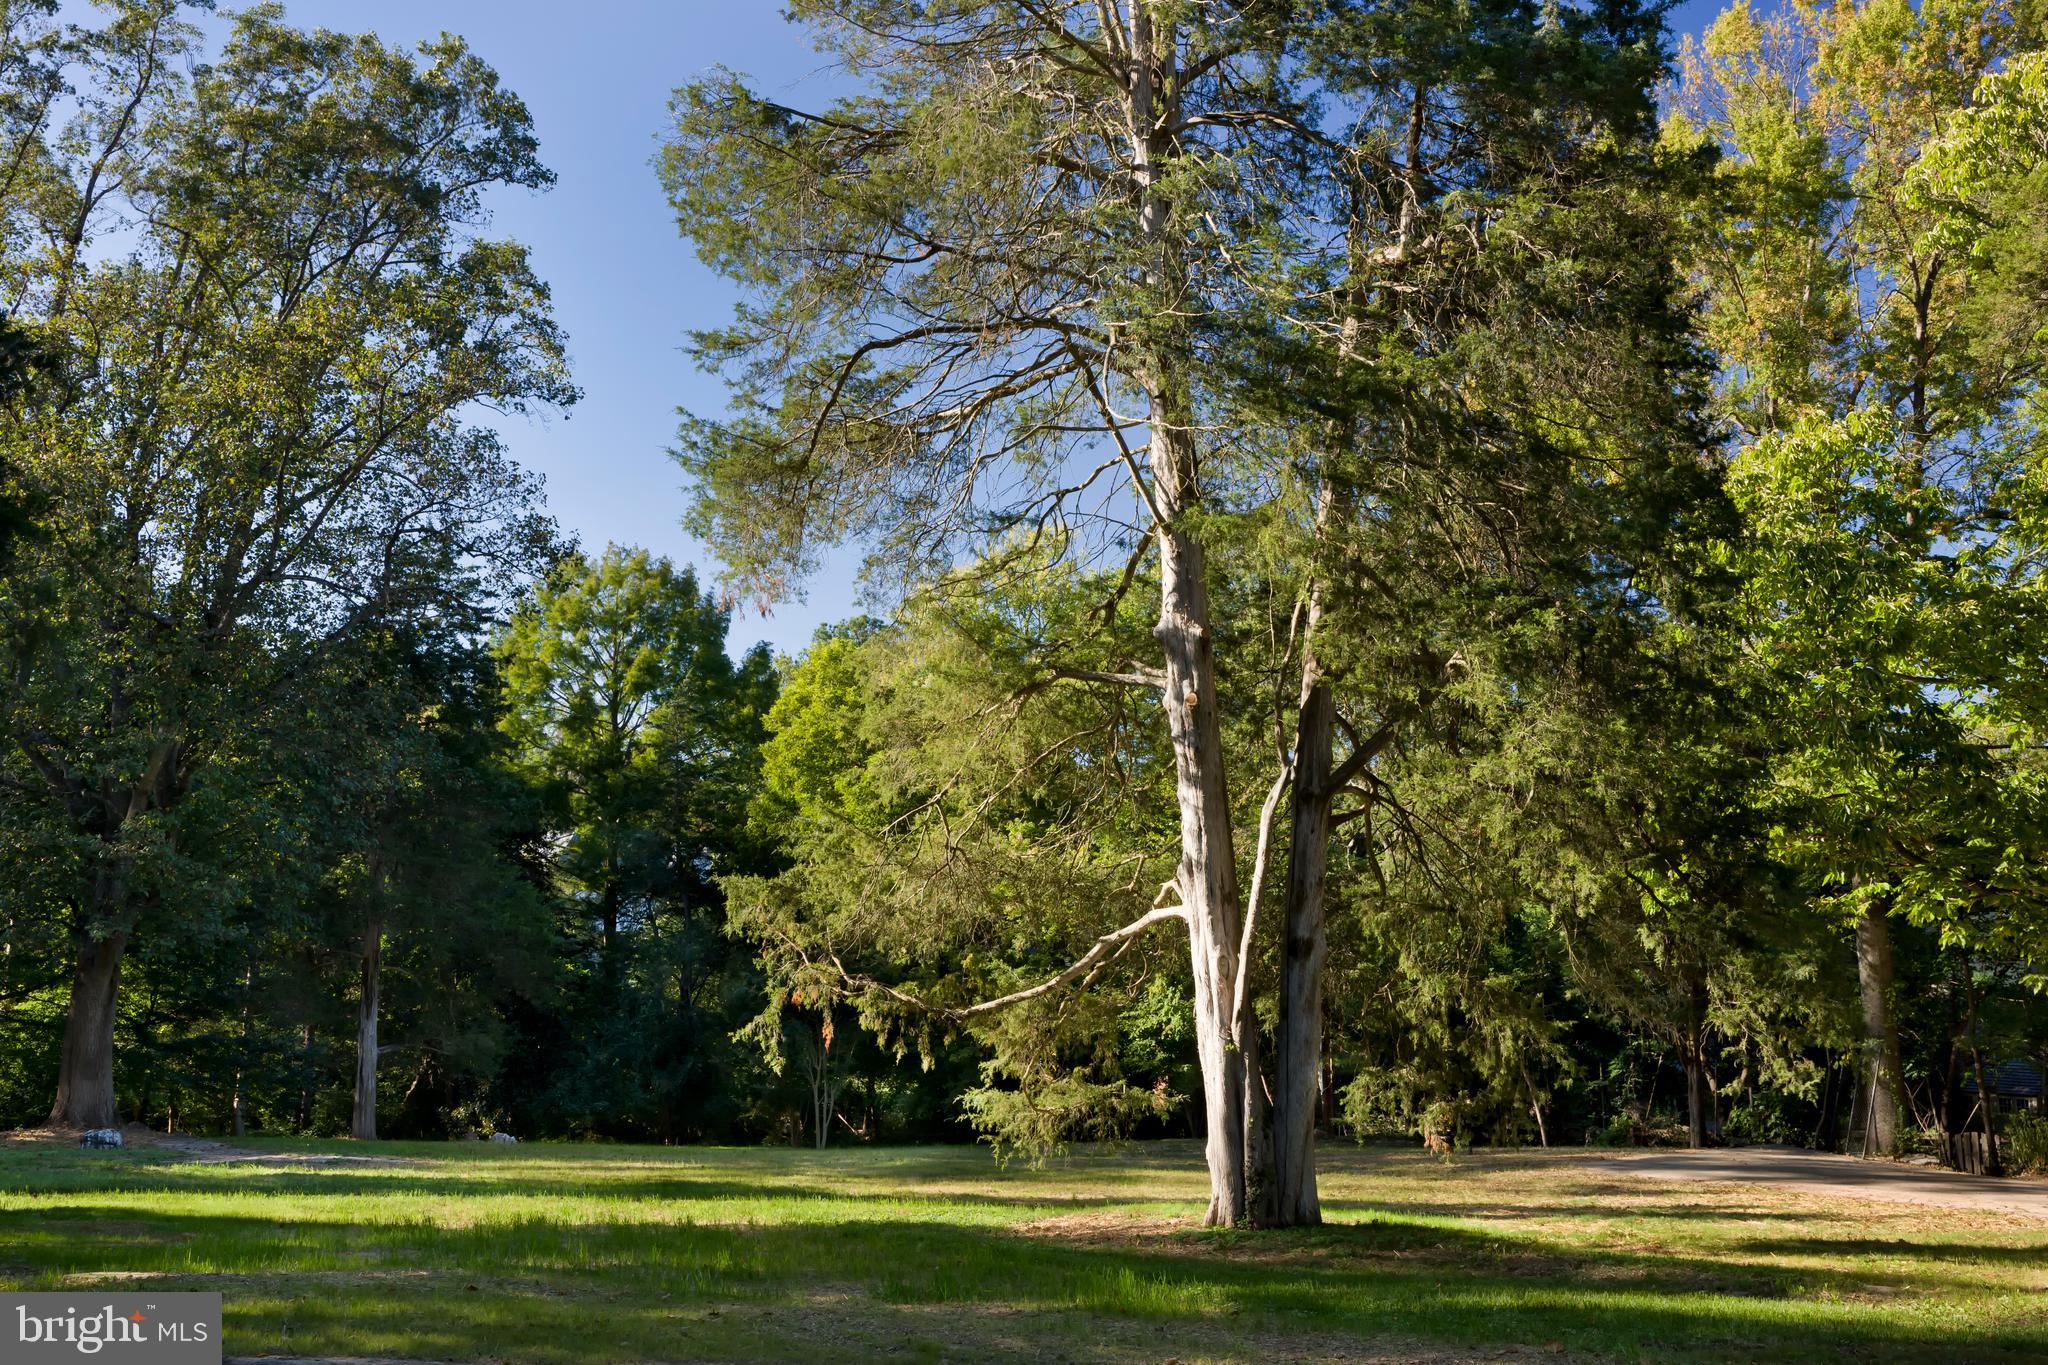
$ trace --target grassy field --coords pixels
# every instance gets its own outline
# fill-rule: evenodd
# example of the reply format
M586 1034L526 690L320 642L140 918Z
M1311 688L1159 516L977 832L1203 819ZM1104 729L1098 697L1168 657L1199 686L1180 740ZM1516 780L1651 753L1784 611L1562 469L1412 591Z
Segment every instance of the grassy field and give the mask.
M267 1150L389 1158L324 1166L199 1161L154 1149L92 1154L47 1145L0 1152L0 1283L13 1290L147 1284L224 1291L228 1354L566 1362L804 1359L1344 1360L1693 1359L2041 1360L2048 1357L2048 1224L1952 1210L1844 1203L1777 1189L1641 1182L1586 1154L1475 1156L1445 1166L1411 1152L1328 1151L1323 1189L1332 1225L1304 1234L1206 1233L1195 1227L1204 1191L1194 1147L1163 1143L1005 1171L974 1149L789 1150L309 1143Z

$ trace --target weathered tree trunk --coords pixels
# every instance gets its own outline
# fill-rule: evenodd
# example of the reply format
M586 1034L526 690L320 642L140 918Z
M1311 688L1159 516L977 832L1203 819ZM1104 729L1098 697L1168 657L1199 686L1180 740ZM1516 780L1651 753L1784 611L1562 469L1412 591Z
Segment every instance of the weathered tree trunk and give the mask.
M1304 667L1305 690L1298 710L1289 861L1286 883L1280 994L1274 1077L1267 1220L1276 1226L1311 1226L1321 1223L1314 1150L1315 1115L1320 1092L1323 1035L1322 974L1326 954L1325 889L1331 825L1334 711L1333 692L1316 667L1311 643Z
M381 920L372 917L366 925L361 977L354 1098L350 1136L360 1140L375 1140L377 1136L377 1088L379 1053L378 1030L382 929Z
M57 1088L49 1119L50 1125L83 1128L115 1127L118 1123L113 1076L113 1046L121 964L128 936L123 930L98 939L80 934L64 1035Z
M1900 1149L1901 1073L1899 1046L1891 1005L1893 970L1888 921L1881 905L1869 904L1856 925L1855 941L1864 1031L1864 1155L1897 1155Z
M1175 754L1182 848L1177 880L1189 932L1197 1048L1205 1093L1206 1151L1213 1196L1206 1221L1215 1226L1247 1222L1251 1212L1247 1198L1245 1086L1252 1061L1232 1028L1240 912L1223 757L1202 550L1171 525L1161 529L1162 609L1156 632L1165 657L1165 703ZM1170 446L1186 442L1185 434L1155 431L1154 442Z
M1199 545L1175 522L1194 502L1195 455L1191 438L1170 395L1155 392L1152 409L1155 478L1160 504L1161 615L1155 630L1165 662L1163 696L1175 757L1181 848L1176 880L1189 934L1197 1050L1204 1088L1207 1162L1213 1197L1205 1221L1212 1226L1249 1222L1246 1085L1256 1063L1234 1026L1240 909L1224 763L1204 555Z
M1131 151L1138 242L1149 254L1144 280L1158 314L1135 348L1135 377L1147 396L1153 504L1161 572L1161 612L1154 632L1164 654L1164 705L1175 756L1181 847L1177 880L1190 940L1197 1050L1205 1093L1206 1155L1213 1195L1205 1221L1212 1226L1249 1222L1247 1084L1257 1065L1234 1019L1241 909L1226 783L1204 554L1185 523L1201 500L1187 371L1192 347L1178 310L1188 307L1185 247L1177 238L1163 177L1180 153L1173 130L1181 95L1170 15L1155 25L1158 0L1133 0L1126 12L1128 29L1123 46L1125 105Z

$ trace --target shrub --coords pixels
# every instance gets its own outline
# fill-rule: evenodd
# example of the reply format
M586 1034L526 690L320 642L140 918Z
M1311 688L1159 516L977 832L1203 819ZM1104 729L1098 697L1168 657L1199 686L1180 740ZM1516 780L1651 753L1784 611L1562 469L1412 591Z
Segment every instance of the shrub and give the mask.
M2008 1164L2014 1173L2048 1172L2048 1117L2021 1113L2010 1118L2005 1125L2005 1135L2009 1144Z

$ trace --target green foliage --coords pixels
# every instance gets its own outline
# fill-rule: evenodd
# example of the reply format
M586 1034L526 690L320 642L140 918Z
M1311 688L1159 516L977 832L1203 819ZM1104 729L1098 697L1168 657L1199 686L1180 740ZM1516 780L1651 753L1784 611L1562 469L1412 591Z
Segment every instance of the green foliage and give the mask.
M2035 1114L2019 1113L2004 1120L2004 1135L2009 1145L2008 1161L2012 1171L2017 1174L2048 1173L2048 1118Z
M1086 953L1097 937L1142 914L1171 848L1162 759L1121 688L1059 682L1019 647L1028 639L1076 630L1117 580L1052 564L1026 573L984 563L918 596L895 623L822 638L788 673L769 725L755 826L774 830L790 867L772 878L728 878L733 931L754 944L767 971L766 1009L747 1032L780 1066L786 1014L854 1004L865 1027L898 1051L932 1061L961 1027L991 1051L963 1113L1001 1149L1041 1156L1076 1138L1108 1135L1139 1119L1161 1119L1178 1104L1190 1031L1159 1013L1185 1001L1172 957L1137 939L1091 974L1095 993L1037 995L1010 1011L961 1015L975 1001L1031 988Z
M271 4L232 18L217 52L172 0L120 0L73 26L46 0L0 8L0 662L0 1112L34 1119L59 1068L76 968L121 959L116 1085L124 1113L325 1132L345 1124L349 1005L381 947L384 1111L395 1131L804 1140L979 1134L1003 1157L1199 1127L1200 1020L1252 1060L1280 1033L1304 954L1321 959L1319 1119L1355 1133L1506 1143L1669 1138L1677 1107L1732 1141L1841 1141L1864 1032L1890 1018L1915 1114L1952 1128L1975 1060L2038 1052L2048 960L2048 623L2043 368L2048 356L2048 69L2038 4L1737 2L1674 65L1653 5L1472 3L1110 6L797 0L790 15L847 74L823 111L792 110L722 70L677 92L658 170L682 231L743 302L692 342L732 400L681 433L692 511L737 592L786 598L831 545L859 541L897 605L782 660L728 651L731 611L693 572L642 550L559 545L530 480L472 414L557 407L575 398L545 283L487 221L495 192L549 185L526 108L458 38L401 53L373 37L294 29ZM1298 791L1303 697L1331 699L1336 788ZM1849 924L1886 926L1899 980L1859 1012ZM1194 844L1216 858L1214 925L1173 907ZM1287 874L1326 836L1321 931ZM1236 1089L1257 1162L1258 1074ZM1182 645L1215 674L1168 690ZM1245 950L1205 935L1247 910Z
M715 878L742 874L759 860L761 841L745 829L749 804L760 800L762 727L777 693L766 652L757 649L736 663L725 652L730 614L698 590L694 575L644 551L609 547L599 559L568 555L518 605L493 645L504 678L502 731L513 767L541 798L544 877L557 898L556 976L561 999L526 1027L531 1044L550 1053L517 1087L524 1117L548 1128L663 1136L722 1134L736 1125L747 1097L727 1034L749 974L721 933L724 910Z

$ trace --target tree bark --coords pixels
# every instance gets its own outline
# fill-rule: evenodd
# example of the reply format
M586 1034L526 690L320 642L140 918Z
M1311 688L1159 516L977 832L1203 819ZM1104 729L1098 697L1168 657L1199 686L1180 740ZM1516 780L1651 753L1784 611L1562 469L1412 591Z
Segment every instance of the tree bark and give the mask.
M1312 641L1304 665L1304 693L1298 710L1291 837L1285 895L1280 998L1274 1076L1272 1132L1267 1196L1269 1221L1274 1226L1314 1226L1321 1222L1314 1153L1315 1114L1321 1087L1322 1047L1322 971L1326 954L1325 895L1332 800L1334 697L1315 664Z
M1697 977L1689 984L1687 1032L1680 1042L1687 1080L1688 1145L1695 1150L1706 1147L1708 1138L1708 1119L1713 1102L1708 1083L1705 1037L1708 1002L1706 985L1703 977Z
M299 1094L293 1129L295 1134L304 1134L311 1125L314 1077L313 1056L313 1027L310 1021L302 1025L301 1069L302 1083Z
M1165 704L1175 752L1181 843L1177 882L1187 921L1193 979L1196 1040L1205 1093L1206 1157L1213 1189L1207 1224L1234 1225L1248 1221L1251 1212L1247 1198L1245 1084L1252 1064L1242 1039L1232 1036L1240 910L1224 770L1203 554L1192 540L1168 525L1161 529L1162 611L1156 631L1166 664ZM1185 441L1185 434L1155 431L1155 442L1171 446Z
M1185 249L1176 238L1163 175L1180 153L1169 130L1178 113L1179 87L1170 17L1154 28L1158 0L1135 0L1128 6L1125 51L1125 111L1130 135L1138 244L1149 253L1145 282L1156 311L1152 334L1138 341L1134 376L1146 395L1153 484L1149 492L1160 556L1161 612L1155 631L1165 662L1164 704L1175 755L1181 850L1177 881L1189 933L1197 1049L1205 1094L1206 1156L1213 1196L1204 1222L1212 1226L1250 1222L1246 1086L1257 1065L1234 1020L1241 910L1222 745L1205 557L1185 522L1200 503L1191 398L1186 377L1192 347L1179 311L1188 307Z
M113 1076L113 1045L121 964L128 935L119 930L99 940L80 934L64 1035L57 1087L49 1121L52 1126L87 1128L113 1127L118 1124Z
M1706 1083L1704 1059L1695 1047L1689 1046L1686 1051L1688 1146L1694 1149L1704 1148L1707 1144L1706 1112L1711 1101Z
M381 919L371 918L366 925L361 977L354 1101L351 1124L351 1137L361 1140L375 1140L377 1136L377 1079L379 1056L378 1028L382 929Z
M1900 1151L1901 1069L1899 1045L1891 1007L1893 968L1888 921L1883 907L1873 904L1866 907L1854 930L1864 1032L1865 1120L1864 1154L1894 1156Z

